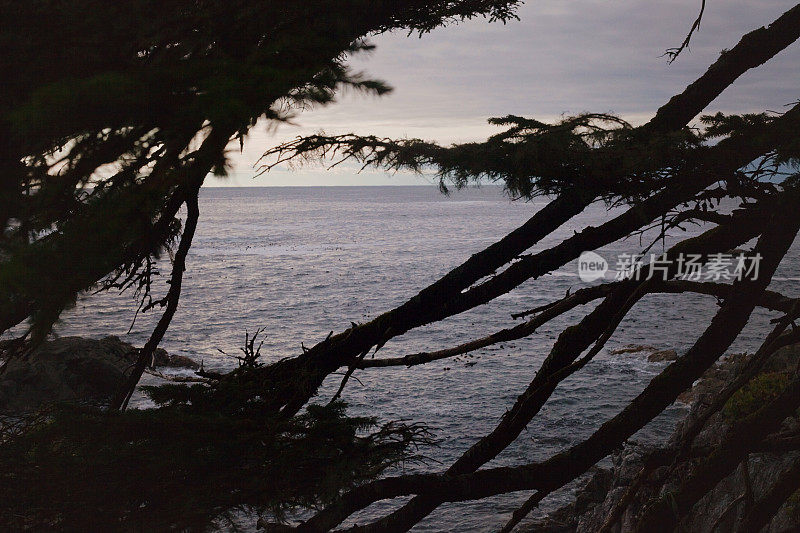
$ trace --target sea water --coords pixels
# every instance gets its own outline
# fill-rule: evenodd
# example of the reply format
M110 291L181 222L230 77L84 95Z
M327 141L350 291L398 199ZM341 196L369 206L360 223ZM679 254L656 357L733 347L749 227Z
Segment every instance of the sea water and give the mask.
M237 354L246 333L264 327L262 359L267 362L295 355L325 338L331 331L338 332L397 306L459 264L526 221L547 202L546 198L511 201L499 187L469 188L445 196L432 186L390 187L204 188L200 198L200 221L187 264L179 309L161 346L171 353L187 355L210 369L233 369L238 361L219 352ZM545 324L528 338L494 345L467 355L419 366L370 369L357 372L343 393L352 413L375 416L384 421L402 419L427 424L441 441L440 446L422 451L431 461L406 471L443 471L478 439L492 430L531 380L562 329L578 321L595 306L590 303ZM684 352L707 326L718 305L713 297L682 294L646 296L628 315L604 349L591 363L561 384L539 414L513 444L487 466L512 465L541 460L585 438L627 404L666 364L647 362L645 353L612 355L608 352L632 343ZM446 348L518 323L510 314L548 303L584 286L574 261L488 304L389 341L375 357L391 357ZM137 305L131 293L84 296L55 329L59 335L118 336L139 347L146 341L158 315L157 309L139 317L128 334ZM418 526L417 531L495 531L530 494L514 493L472 502L443 505ZM532 248L535 252L557 243L588 225L597 226L620 211L597 203ZM758 309L730 352L755 350L774 316ZM677 403L634 438L644 441L667 438L685 407ZM654 231L599 249L613 271L619 253L637 253L651 243ZM798 252L795 246L783 264L772 287L797 297ZM359 524L384 515L399 502L380 502L354 518ZM545 500L533 518L566 502L575 484ZM702 227L688 225L685 232L674 230L652 249L658 251L682 237L700 232ZM334 374L325 383L315 401L328 402L342 378ZM162 281L153 288L163 295L169 264L163 263ZM137 394L135 406L146 407L148 402Z

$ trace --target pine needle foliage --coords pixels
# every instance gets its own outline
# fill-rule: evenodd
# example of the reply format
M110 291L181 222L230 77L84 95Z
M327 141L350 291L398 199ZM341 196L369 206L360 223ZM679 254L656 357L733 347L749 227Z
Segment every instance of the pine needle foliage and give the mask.
M149 389L154 400L168 406L147 410L133 410L115 414L75 407L62 407L34 420L26 430L7 437L0 448L0 525L4 530L51 529L78 531L118 530L125 531L206 530L227 522L230 527L237 512L265 514L274 519L283 519L287 513L328 503L343 490L376 478L389 467L422 460L416 447L433 443L424 427L400 423L378 424L374 417L347 417L345 404L309 405L306 412L286 420L251 416L259 399L249 397L250 409L235 409L229 404L209 409L211 391L206 387L171 386Z
M608 114L585 113L564 118L553 124L514 115L489 119L489 124L507 128L484 141L443 146L419 139L393 139L348 134L329 137L323 133L298 138L268 150L262 157L261 172L267 172L282 164L293 166L326 162L332 167L353 160L363 168L371 167L392 172L409 171L420 174L434 172L442 192L488 182L501 184L514 199L556 195L571 191L588 191L612 204L633 204L657 192L677 176L696 171L708 148L723 138L757 136L771 130L777 116L773 113L734 115L719 114L700 117L700 129L686 127L679 131L660 134L634 127L619 117ZM794 143L788 143L769 161L773 167L794 164L800 151ZM735 182L742 175L720 177ZM787 139L791 139L793 132L787 131Z
M226 146L231 138L243 143L250 129L260 120L273 125L290 119L303 109L332 103L341 89L380 95L390 91L389 85L348 68L346 58L373 49L367 38L391 30L425 33L436 27L477 16L503 21L513 18L518 0L457 0L417 1L317 0L252 2L247 0L138 0L123 2L34 0L30 2L4 2L0 8L0 78L0 193L0 333L30 318L34 340L41 340L64 309L73 304L78 293L96 288L139 287L148 298L153 260L175 241L180 206L196 193L206 175L227 173Z

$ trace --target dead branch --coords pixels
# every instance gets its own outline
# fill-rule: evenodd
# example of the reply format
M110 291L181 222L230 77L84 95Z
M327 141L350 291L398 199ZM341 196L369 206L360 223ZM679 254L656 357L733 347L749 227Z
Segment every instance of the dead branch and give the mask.
M128 403L146 367L152 360L155 351L167 330L178 306L186 257L197 225L199 214L197 194L187 199L187 219L173 264L170 286L166 298L166 309L147 342L140 352L136 362L121 391L114 399L111 406L112 410L124 410Z
M668 64L674 62L683 50L687 48L694 33L699 29L706 5L706 0L701 0L701 8L699 13L683 42L677 47L668 49L663 55L668 57Z
M432 352L424 352L407 355L403 357L365 360L356 363L359 369L395 366L414 366L463 354L498 343L519 339L533 334L537 328L562 314L582 305L609 294L617 284L609 283L581 289L560 300L542 307L543 311L531 320L511 328L504 329L487 336L464 343L455 347Z
M743 36L736 46L722 54L714 64L698 80L693 83L682 93L672 98L666 105L659 109L650 126L661 131L671 131L684 125L696 115L728 86L747 70L760 66L800 37L800 4L786 12L768 26L756 29Z

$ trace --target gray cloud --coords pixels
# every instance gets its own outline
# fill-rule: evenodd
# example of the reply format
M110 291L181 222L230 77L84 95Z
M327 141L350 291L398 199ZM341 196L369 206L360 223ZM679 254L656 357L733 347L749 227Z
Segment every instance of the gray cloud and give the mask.
M744 33L771 22L793 5L793 1L763 0L756 2L709 0L699 33L694 36L689 50L670 66L661 55L665 49L680 44L697 13L700 0L542 0L526 3L519 11L520 20L505 25L476 20L438 30L420 38L399 33L375 37L376 53L352 59L351 64L374 77L386 80L396 89L391 95L378 99L345 94L336 105L300 114L296 126L283 126L271 134L258 130L249 137L244 154L235 156L234 177L226 183L243 185L343 183L417 183L417 178L404 176L388 178L376 172L353 178L351 167L332 175L318 169L304 169L295 173L275 172L252 182L252 163L265 148L297 135L315 131L371 133L396 137L420 137L446 143L480 139L495 131L485 122L488 117L515 114L553 120L562 114L586 111L615 112L635 123L648 119L660 105L700 75L718 56L722 49L733 47ZM747 74L710 106L709 111L744 112L768 109L777 110L800 97L800 73L797 69L800 46L796 43L761 68Z

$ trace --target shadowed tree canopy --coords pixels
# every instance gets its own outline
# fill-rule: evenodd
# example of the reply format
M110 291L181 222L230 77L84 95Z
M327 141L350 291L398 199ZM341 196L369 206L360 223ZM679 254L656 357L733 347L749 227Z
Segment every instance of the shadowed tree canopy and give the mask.
M393 29L424 33L438 26L477 16L504 21L512 17L517 0L365 1L234 2L181 0L172 2L56 2L4 3L0 17L4 22L0 42L7 52L0 61L0 75L6 80L0 93L0 334L30 318L27 347L43 340L62 312L82 292L98 287L136 290L145 311L155 307L166 308L130 377L129 385L114 404L124 406L177 309L185 260L198 221L197 193L208 173L226 174L226 146L234 136L241 142L259 119L282 122L304 107L329 104L342 87L381 95L389 90L384 83L366 78L345 66L346 57L371 48L365 38ZM177 214L186 205L187 222L176 250L168 293L155 301L150 292L155 259L182 234Z
M370 49L366 37L395 29L423 33L441 25L480 15L500 21L512 18L516 0L366 1L197 1L193 0L112 2L85 0L74 2L4 2L0 9L2 57L0 61L0 194L0 332L31 317L35 338L41 338L78 293L97 285L149 289L151 259L173 241L180 230L175 213L196 191L210 171L224 175L228 140L237 136L241 142L259 118L282 122L304 107L330 103L341 88L383 94L389 87L350 70L343 62L349 55Z

